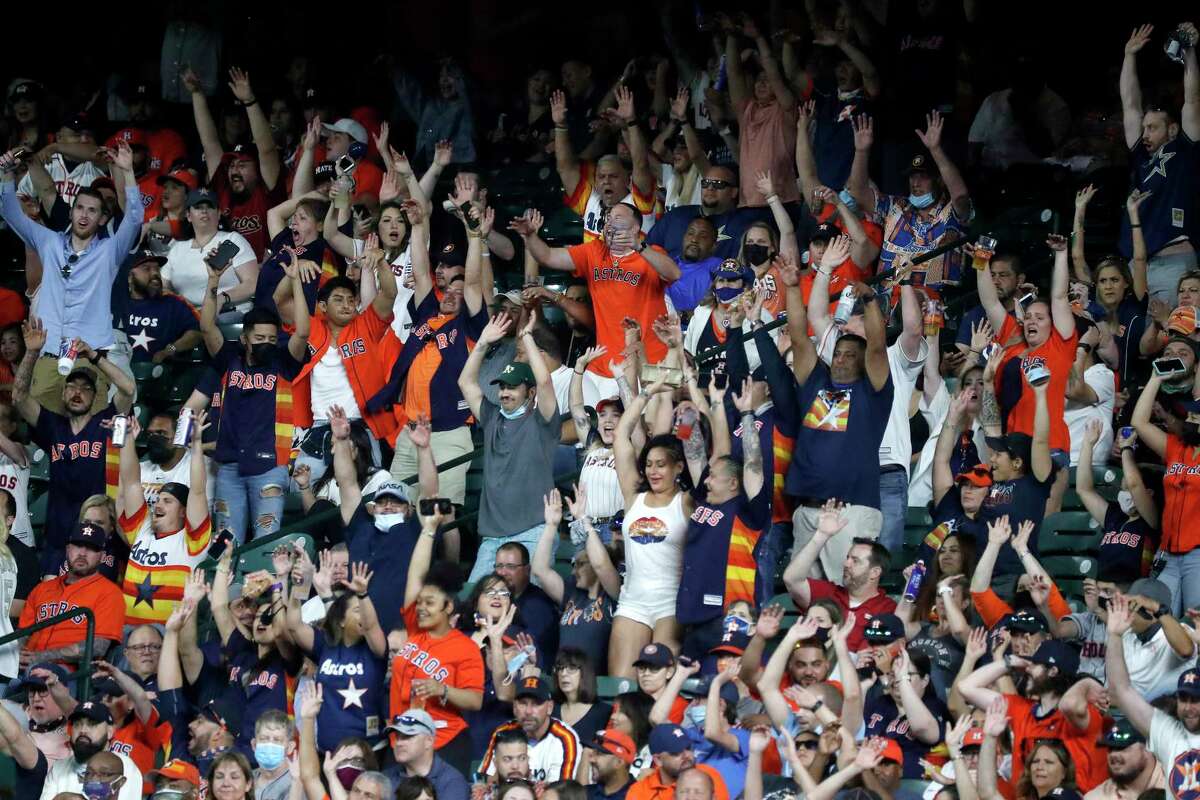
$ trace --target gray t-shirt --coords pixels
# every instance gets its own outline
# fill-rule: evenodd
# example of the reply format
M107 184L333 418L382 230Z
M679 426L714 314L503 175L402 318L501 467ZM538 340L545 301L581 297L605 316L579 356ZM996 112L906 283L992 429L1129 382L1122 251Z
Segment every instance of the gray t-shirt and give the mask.
M1078 673L1093 677L1102 684L1106 682L1106 668L1105 664L1107 632L1105 623L1091 611L1069 614L1066 618L1076 623L1080 633L1074 640L1082 643Z
M479 534L485 537L500 537L513 535L544 523L544 497L553 489L553 463L561 429L556 408L548 421L536 407L528 409L520 418L509 420L502 416L500 406L485 397L481 402L480 421L484 441L483 484L479 513Z

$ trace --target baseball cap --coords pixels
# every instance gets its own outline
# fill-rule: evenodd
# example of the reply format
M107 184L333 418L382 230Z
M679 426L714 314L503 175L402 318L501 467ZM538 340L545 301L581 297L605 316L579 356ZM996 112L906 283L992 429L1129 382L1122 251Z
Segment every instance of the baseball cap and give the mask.
M1133 725L1126 717L1114 721L1112 725L1103 732L1097 743L1098 746L1107 747L1111 749L1123 749L1137 743L1145 743L1146 739Z
M186 209L190 209L202 203L206 203L210 205L215 209L218 205L216 194L207 188L202 187L189 192L186 203Z
M104 530L93 523L85 521L79 524L77 528L68 536L67 543L84 546L100 551L104 550L107 544L108 536Z
M810 236L810 241L829 241L838 236L840 232L834 225L827 223L818 224Z
M90 383L93 390L95 390L97 384L95 372L89 368L77 366L66 376L65 380L66 384L78 378L82 378Z
M1059 786L1050 791L1045 797L1055 800L1082 800L1082 795L1077 791L1067 787Z
M664 754L676 755L692 748L691 740L684 729L678 725L671 723L658 724L650 731L648 743L651 755Z
M388 481L380 485L374 495L375 500L383 497L393 497L403 502L411 504L408 486L394 481Z
M319 184L336 179L336 169L333 162L326 160L317 164L314 169L314 183Z
M497 378L491 381L491 385L501 384L507 386L515 386L523 384L532 385L536 383L530 366L526 363L513 361L506 365Z
M680 696L690 699L704 698L708 696L714 676L710 675L697 675L684 681L679 692ZM735 685L730 682L725 682L721 687L719 696L730 706L734 705L738 702L739 694Z
M1200 669L1192 668L1181 674L1177 683L1177 694L1184 694L1190 696L1200 696Z
M80 133L87 131L91 133L94 129L86 112L79 111L68 114L61 118L59 126L60 129L65 128Z
M148 147L149 138L145 131L139 128L128 127L119 131L108 140L110 145L123 140L131 147Z
M530 676L521 680L516 690L515 695L517 699L524 697L531 697L541 702L546 702L552 699L552 693L549 685L544 679L539 676Z
M882 753L882 760L890 760L902 764L904 761L903 752L899 744L895 739L887 738L885 741L885 746Z
M456 266L464 266L465 262L466 254L464 249L460 247L454 242L447 242L440 250L437 257L436 265ZM521 303L519 290L517 293L518 299L513 302Z
M524 301L520 290L509 290L505 292L497 294L494 298L498 301L502 298L512 304L518 306L522 306Z
M364 126L356 120L349 118L341 118L331 125L324 123L322 127L325 134L335 133L343 133L348 135L354 140L364 144L368 143L368 137L367 132Z
M40 662L30 666L25 676L9 685L11 692L32 688L42 690L46 689L46 683L41 676L32 674L34 670L39 670L49 672L55 675L60 682L65 682L68 678L68 673L62 666L51 662Z
M1073 675L1078 671L1079 661L1078 652L1070 646L1058 640L1051 639L1041 643L1029 660L1033 663L1057 667L1060 673Z
M230 154L233 161L241 160L254 161L258 161L258 151L256 146L251 144L239 143L232 148Z
M1172 603L1172 593L1165 583L1153 578L1140 578L1132 583L1126 594L1132 596L1141 596L1155 601L1162 606L1170 607Z
M889 613L873 615L864 629L863 636L867 642L878 645L889 644L905 637L905 628L904 624L897 615Z
M993 484L992 471L990 465L984 463L980 463L972 467L964 470L955 476L955 484L969 483L975 486L984 488L989 487Z
M723 634L720 643L709 650L710 654L726 653L739 656L744 654L745 650L749 643L751 638L748 633L738 630L726 630Z
M633 763L636 757L637 749L631 737L621 731L609 728L597 732L591 742L587 743L588 747L616 756L628 765Z
M80 718L88 719L95 722L106 723L111 725L113 721L110 713L108 709L103 703L93 700L89 700L78 704L69 716L69 721L73 721Z
M127 693L116 681L111 678L103 678L92 683L93 698L97 699L105 696L118 697L123 696Z
M214 699L202 708L199 714L229 731L239 731L241 724L241 710L237 704L220 699Z
M188 486L179 482L171 481L162 485L159 490L159 495L168 494L180 502L180 504L186 506L190 494L190 490Z
M180 759L171 759L158 768L147 773L146 777L155 780L159 779L174 780L184 780L199 788L200 784L200 777L198 768L194 765Z
M181 184L186 187L189 192L196 190L199 185L198 179L194 172L186 167L179 166L160 176L156 179L156 183L160 186L171 180Z
M386 729L405 736L428 735L432 736L436 735L436 726L431 716L427 711L417 708L410 708L402 714L395 715Z
M1031 461L1032 437L1027 434L1019 433L1010 433L1000 437L985 437L987 447L994 452L1003 452L1014 458L1021 458L1026 467L1030 467Z
M926 157L922 154L918 154L911 159L908 166L904 169L903 174L908 175L919 172L932 173L934 170Z
M131 267L135 267L143 263L150 262L156 262L160 265L165 264L167 260L166 256L156 252L149 248L143 248L135 253L130 260Z
M962 747L977 747L982 745L984 737L984 732L982 728L978 727L971 727L966 732L963 739Z
M13 102L20 100L38 100L43 96L44 90L41 84L33 80L26 79L11 87L8 93L8 101Z
M673 653L668 646L653 642L644 646L633 666L667 667L673 665L675 661Z
M1197 309L1189 306L1180 306L1172 311L1168 318L1167 328L1168 333L1188 336L1195 333L1200 326L1200 318L1198 318Z
M747 283L753 281L753 272L749 267L744 267L735 259L724 259L713 274L713 280L740 280Z
M599 400L595 407L596 412L599 413L607 407L614 407L618 413L623 413L625 409L624 408L623 401L618 397L612 397Z
M1010 615L1006 627L1029 633L1048 632L1048 626L1044 618L1041 614L1022 607Z

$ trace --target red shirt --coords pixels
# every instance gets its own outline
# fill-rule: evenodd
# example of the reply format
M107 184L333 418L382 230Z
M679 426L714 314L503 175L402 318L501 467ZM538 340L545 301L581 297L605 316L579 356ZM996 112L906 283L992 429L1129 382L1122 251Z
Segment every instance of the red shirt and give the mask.
M1050 421L1049 447L1069 453L1071 448L1069 431L1064 418L1067 386L1076 354L1078 336L1074 331L1069 338L1062 337L1053 325L1048 340L1036 348L1028 348L1022 340L1008 348L994 380L996 396L1001 397L1001 386L1008 364L1015 358L1020 358L1022 389L1018 401L1008 414L1006 429L1009 433L1018 432L1032 436L1034 427L1035 397L1033 391L1024 385L1023 373L1031 365L1042 365L1050 370L1051 376L1047 389L1047 399ZM1001 345L1020 335L1020 325L1013 316L1006 316L1005 322L996 339Z
M1013 738L1012 767L1011 783L1018 783L1026 761L1032 754L1039 739L1060 739L1070 754L1075 765L1076 779L1081 793L1086 793L1108 779L1107 751L1095 746L1103 727L1103 718L1094 706L1088 706L1088 723L1085 729L1076 728L1059 709L1039 719L1034 712L1035 702L1017 695L1003 695L1008 703L1008 712Z
M245 198L236 198L229 186L228 169L232 156L228 154L222 158L219 167L212 172L212 185L219 199L221 217L229 229L241 234L250 243L259 261L263 260L265 251L270 242L267 225L267 211L287 198L282 177L278 178L274 189L268 189L260 176L258 186Z
M870 619L875 615L895 612L897 604L881 590L871 597L856 606L851 607L849 593L843 586L821 579L809 578L808 585L811 599L810 603L819 599L831 599L838 604L844 615L850 611L854 611L856 615L855 625L848 639L848 646L851 651L856 651L862 648L865 643L863 632Z
M1200 517L1200 460L1197 456L1197 448L1186 444L1177 436L1168 434L1165 458L1166 469L1164 476L1164 506L1161 523L1163 550L1173 554L1184 554L1200 546L1200 525L1196 522Z

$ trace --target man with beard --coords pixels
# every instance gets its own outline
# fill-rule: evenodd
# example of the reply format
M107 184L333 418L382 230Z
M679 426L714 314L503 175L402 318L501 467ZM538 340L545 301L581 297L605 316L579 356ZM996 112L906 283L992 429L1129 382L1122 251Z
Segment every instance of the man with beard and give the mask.
M146 456L140 463L141 481L146 504L153 510L159 491L164 484L175 483L191 489L191 447L175 447L174 440L178 419L176 414L168 412L159 412L150 417L145 430ZM209 498L214 496L214 478L209 474L206 478L206 493ZM123 503L118 506L118 511L122 510Z
M494 755L496 739L507 731L520 730L529 742L529 766L531 779L536 782L550 783L562 780L574 780L581 760L581 745L578 736L573 729L551 714L554 704L549 685L540 676L521 678L513 705L515 720L498 727L493 733L491 742L480 766L480 773L489 776L496 774L497 767Z
M73 608L91 608L95 615L95 639L92 654L94 658L103 657L110 647L120 642L125 619L124 602L118 586L97 572L107 543L107 534L96 525L85 522L77 525L73 534L66 541L66 559L70 569L66 574L42 581L30 593L20 617L19 626L25 627ZM82 656L86 628L84 616L66 620L31 634L21 650L20 661L23 669L35 660L77 664Z
M1166 584L1156 579L1142 578L1133 582L1126 593L1120 595L1121 606L1128 608L1131 615L1129 627L1122 635L1126 674L1134 690L1148 701L1170 693L1182 674L1195 664L1196 646L1189 633L1171 613L1172 595ZM1107 633L1112 634L1111 621ZM1110 600L1110 618L1113 605Z
M170 728L162 724L157 710L137 678L98 659L94 663L96 680L92 687L93 699L102 702L112 716L111 749L130 757L144 775L153 768L158 750L170 744Z
M76 528L82 503L91 495L107 493L112 487L108 458L115 458L110 435L113 416L128 413L136 387L131 378L84 342L77 340L80 358L91 362L118 390L113 402L96 414L94 410L97 393L97 372L87 365L75 366L66 377L60 400L66 415L52 410L31 395L30 382L37 361L47 361L53 369L53 360L38 357L47 341L47 328L34 316L22 327L27 350L15 377L13 396L14 406L32 429L30 438L50 456L49 498L42 563L42 575L56 574L63 561L65 539Z
M283 268L287 279L291 281L295 330L284 345L278 343L283 324L275 313L255 307L243 317L243 331L238 342L226 342L216 322L219 273L209 268L208 285L201 313L201 331L219 377L221 404L214 460L218 463L214 511L214 518L219 530L231 530L238 542L278 531L283 510L294 429L293 383L308 358L309 315L297 259L293 256ZM211 402L211 395L196 389L205 407ZM252 520L252 537L246 534Z
M648 775L630 786L626 795L626 800L671 800L675 794L677 781L683 772L694 768L707 774L715 787L714 800L729 800L729 793L719 773L712 766L696 764L691 741L685 730L676 724L667 723L656 725L650 732L648 746L653 758L654 770Z
M697 215L688 225L683 237L682 247L679 255L675 260L679 267L682 276L667 288L667 294L677 312L681 314L690 312L704 299L712 283L713 275L722 260L713 254L717 239L717 229L710 218Z
M1105 779L1105 761L1095 746L1104 722L1095 704L1094 689L1097 685L1091 677L1075 682L1079 661L1078 653L1070 646L1056 640L1046 640L1029 659L1010 654L976 670L958 684L964 700L978 708L988 708L997 698L1006 701L1006 713L1013 735L1012 782L1018 782L1025 768L1025 761L1038 739L1060 739L1075 763L1077 784L1084 791L1089 791ZM1019 694L1005 695L992 688L1001 678L1015 672ZM1110 609L1110 655L1112 651L1111 619L1112 613Z
M126 329L129 335L133 362L152 361L157 364L182 352L188 352L202 341L196 311L180 296L164 293L160 267L167 262L166 256L145 249L133 256L129 272L129 302Z
M652 228L646 238L646 244L661 246L675 261L680 259L687 229L697 216L708 218L717 232L716 243L712 255L721 260L738 257L744 233L753 222L770 220L771 212L768 207L738 208L738 174L735 165L713 165L706 170L701 180L701 205L679 206L666 213Z
M1025 278L1019 254L1001 251L992 258L989 266L991 277L997 296L1009 315L1013 315L1016 300L1023 291L1018 292L1025 283ZM970 352L972 332L980 324L988 319L987 313L981 304L966 310L960 322L955 344L958 350L971 360L978 358L979 354Z
M50 800L63 791L82 794L84 782L101 781L112 785L112 795L121 800L140 800L142 793L142 773L131 759L122 753L108 752L113 726L113 720L108 710L102 703L90 700L78 705L70 715L72 756L56 763L50 768L41 796L42 800Z
M1135 800L1148 790L1163 790L1165 786L1165 776L1161 765L1152 753L1147 749L1145 737L1140 734L1128 719L1120 719L1107 729L1096 745L1108 749L1107 760L1109 779L1085 795L1084 800Z
M588 761L591 771L592 784L586 787L588 800L625 800L626 795L633 782L630 773L630 769L637 755L636 745L626 733L610 728L598 732L592 741L586 745L590 752Z
M208 102L198 78L190 68L181 76L191 95L196 127L203 147L207 172L206 183L211 184L219 196L221 216L228 222L230 229L239 233L249 241L258 259L262 262L269 240L266 223L268 210L285 200L285 183L281 178L281 158L273 137L267 117L253 91L247 75L237 68L231 69L231 85L238 104L245 108L249 120L254 146L237 144L229 154L225 153Z

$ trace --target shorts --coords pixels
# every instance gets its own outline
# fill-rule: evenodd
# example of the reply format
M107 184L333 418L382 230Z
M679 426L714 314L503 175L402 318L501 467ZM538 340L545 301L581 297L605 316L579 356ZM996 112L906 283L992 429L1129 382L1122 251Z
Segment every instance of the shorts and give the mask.
M470 429L465 425L451 430L431 432L431 447L435 463L444 464L458 457L472 452L474 448ZM397 435L394 455L390 469L394 480L403 481L417 474L417 458L416 449L411 443L405 426ZM467 474L471 466L469 462L438 472L438 496L448 498L453 504L461 506L465 502ZM413 483L414 494L419 495L419 483Z
M614 617L624 617L653 629L658 621L668 618L674 618L676 611L676 597L678 588L660 587L660 591L629 590L629 585L625 584L621 591Z

